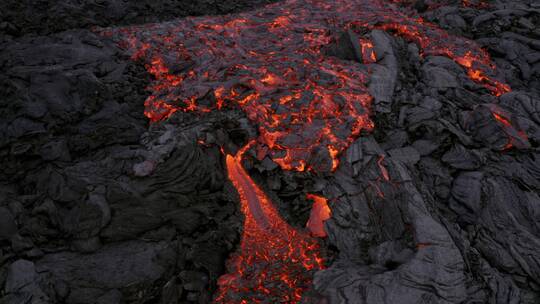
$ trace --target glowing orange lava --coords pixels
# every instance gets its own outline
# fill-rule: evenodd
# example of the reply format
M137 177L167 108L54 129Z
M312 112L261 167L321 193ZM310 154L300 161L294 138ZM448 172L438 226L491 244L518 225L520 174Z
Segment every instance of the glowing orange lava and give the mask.
M331 211L327 203L327 199L321 196L316 195L312 194L308 194L306 198L313 200L314 203L310 213L310 216L306 226L311 232L312 235L318 237L326 237L327 235L324 226L324 222L331 217Z
M480 48L472 41L460 37L452 36L431 24L425 22L420 18L416 20L416 24L407 24L391 23L382 25L381 28L388 30L394 30L398 34L418 44L426 55L438 55L447 56L466 69L468 75L471 80L482 85L489 90L495 95L499 96L511 90L509 86L497 80L490 76L495 68L491 61L489 56L486 51Z
M363 62L367 64L368 63L375 63L377 60L373 44L371 41L364 39L360 39L360 42Z
M515 144L516 138L524 143L528 143L528 138L525 132L518 128L514 127L514 126L509 118L507 118L508 114L504 113L504 111L498 107L494 107L491 109L491 113L494 119L501 125L503 130L508 136L508 141L502 150L507 150L512 148Z
M239 251L229 261L229 273L219 279L219 289L216 301L220 303L297 303L311 283L312 272L323 267L317 241L307 233L292 228L279 215L268 198L250 177L241 165L243 153L253 145L260 160L268 156L284 170L331 172L338 168L340 154L364 131L373 129L370 113L372 99L366 86L369 79L369 64L377 64L376 46L365 33L373 29L386 30L418 45L424 55L446 56L462 66L470 79L496 95L508 92L511 88L494 77L494 67L487 53L470 40L454 36L421 19L405 15L394 5L382 0L287 0L250 12L221 16L186 18L169 22L103 30L102 33L121 43L134 60L142 61L154 79L149 88L151 94L145 102L145 115L153 122L166 119L178 112L206 113L210 111L237 108L258 128L258 137L235 156L225 156L229 178L238 191L245 223ZM362 63L325 55L323 48L336 41L345 30L358 34ZM323 221L331 215L325 198L310 196L315 201L308 227L314 235L325 236ZM390 180L381 156L378 162L383 178Z
M179 111L204 113L217 109L239 107L260 130L256 148L265 153L285 170L311 170L328 172L336 169L338 157L360 134L361 130L370 130L374 127L369 115L371 100L365 85L369 77L366 65L325 55L321 50L347 29L359 34L363 63L375 63L378 59L371 41L361 34L367 29L381 29L389 31L419 45L423 55L447 56L463 67L472 80L482 85L498 96L511 89L493 76L494 67L487 53L470 40L454 36L420 19L404 15L395 6L379 0L289 0L264 7L259 10L234 15L188 18L170 22L109 30L106 34L120 41L135 59L143 61L155 79L149 89L152 93L145 102L145 114L153 121L164 120Z
M318 241L307 233L293 228L282 219L266 195L250 177L241 164L243 154L254 142L252 141L234 156L226 155L226 164L229 178L237 190L240 197L241 209L245 217L243 234L239 250L228 262L229 274L223 275L218 281L219 289L216 299L216 303L299 303L303 293L311 284L313 272L323 268L323 260L320 254Z

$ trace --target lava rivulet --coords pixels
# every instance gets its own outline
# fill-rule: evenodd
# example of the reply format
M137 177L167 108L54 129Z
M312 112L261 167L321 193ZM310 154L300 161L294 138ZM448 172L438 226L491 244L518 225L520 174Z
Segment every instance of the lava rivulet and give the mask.
M240 198L241 209L245 217L244 228L239 251L228 262L229 273L219 278L219 290L216 299L216 303L271 303L297 303L301 299L303 291L310 287L313 272L323 268L323 261L319 252L319 244L315 238L310 237L308 233L293 228L282 219L266 195L250 177L243 167L241 163L244 152L251 146L248 144L234 156L226 155L226 164L229 178L237 190Z

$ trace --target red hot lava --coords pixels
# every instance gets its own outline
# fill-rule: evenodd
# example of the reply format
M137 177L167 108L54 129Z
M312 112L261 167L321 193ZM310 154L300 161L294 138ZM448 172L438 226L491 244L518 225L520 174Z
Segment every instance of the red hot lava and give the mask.
M517 143L520 148L523 144L528 145L528 138L526 134L522 129L516 128L508 118L508 113L505 113L505 111L498 107L494 106L490 110L493 117L500 125L503 131L507 134L508 140L507 144L503 148L502 150L507 150L511 148L516 144L516 140L520 142Z
M258 126L259 136L254 144L260 157L267 155L285 170L334 171L338 166L338 156L365 130L371 130L374 126L369 116L371 98L365 85L368 79L367 64L378 62L372 41L365 38L360 39L363 64L325 55L322 49L346 30L354 31L362 38L363 29L379 29L391 31L418 45L424 55L447 56L463 67L471 79L499 96L511 89L491 76L494 68L487 53L471 41L451 35L420 19L404 15L392 4L379 0L287 0L258 10L234 15L188 18L170 22L108 30L103 32L120 41L136 60L142 60L155 79L150 86L151 94L145 102L145 114L151 121L161 121L178 111L204 113L229 107L239 107L251 122ZM236 156L226 156L229 178L239 192L245 224L240 251L230 262L230 274L221 277L217 301L227 303L260 303L273 296L277 302L296 303L311 281L310 271L322 268L317 242L306 233L292 228L280 218L269 200L240 165L243 150ZM330 213L325 203L317 212L308 228L323 236L322 222Z
M257 149L266 153L285 170L298 170L330 171L337 167L337 158L363 130L371 130L374 126L369 117L370 98L365 85L368 76L365 65L325 55L321 49L335 39L346 29L360 32L361 28L390 30L419 45L424 55L445 55L465 68L470 78L498 95L509 91L509 87L490 76L494 68L487 53L471 41L451 35L420 19L403 15L392 5L376 0L288 0L252 12L223 16L188 18L177 21L117 29L107 32L122 42L135 59L145 61L148 71L156 78L150 88L152 93L145 102L146 108L145 114L153 121L165 119L177 111L194 111L202 113L230 106L238 106L259 129ZM378 59L368 39L361 39L362 57L368 64ZM319 159L332 159L323 165Z
M239 253L231 258L228 263L230 273L219 278L220 288L216 299L216 303L296 303L300 301L303 291L310 287L313 272L323 268L323 260L320 255L318 242L307 233L293 228L282 219L269 199L250 177L241 164L243 155L253 142L237 152L236 156L226 155L226 162L229 178L239 193L242 212L245 216L244 229Z
M317 237L326 237L327 235L324 226L324 222L331 217L331 211L327 203L327 199L321 196L316 195L312 194L308 194L306 198L313 200L314 204L311 210L309 219L306 225L306 227L310 230L311 234Z

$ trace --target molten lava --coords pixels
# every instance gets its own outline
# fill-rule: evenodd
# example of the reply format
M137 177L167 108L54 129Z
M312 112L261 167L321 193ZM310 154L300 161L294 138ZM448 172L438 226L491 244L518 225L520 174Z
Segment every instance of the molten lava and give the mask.
M164 120L177 111L204 113L229 107L237 107L245 112L249 120L258 126L257 149L265 153L285 170L298 170L332 171L336 168L339 155L359 136L361 131L374 128L369 116L371 100L365 85L369 77L366 65L325 55L321 49L338 38L343 31L352 30L360 36L361 53L364 63L376 63L377 57L372 42L361 35L367 29L379 29L391 31L420 46L423 55L436 55L447 56L463 67L470 79L482 85L497 96L511 90L508 86L491 76L494 69L487 54L472 41L451 35L419 18L407 17L393 5L379 0L289 0L264 7L259 10L234 15L190 18L169 22L109 30L105 33L120 41L130 51L133 58L145 62L147 69L155 78L150 88L152 93L145 102L145 114L153 121ZM320 159L330 159L322 165Z
M236 156L226 155L226 162L229 178L237 190L240 198L241 209L245 217L244 228L239 252L230 259L228 263L229 273L220 277L218 294L216 299L216 303L298 303L302 296L303 291L310 287L312 278L313 272L323 268L323 260L319 252L319 245L316 239L312 238L308 233L294 229L281 218L270 200L250 177L241 164L243 154L255 142L251 142L238 152Z
M525 132L519 128L515 127L514 125L508 117L508 114L499 107L491 107L491 113L493 117L501 126L503 131L507 134L508 140L506 144L502 150L507 150L511 148L516 144L516 140L521 141L517 144L520 146L524 144L528 145L529 141L527 136Z
M498 96L511 89L493 76L494 67L487 53L470 40L454 36L421 19L404 15L394 4L380 0L286 0L255 11L223 16L187 18L170 22L104 30L103 35L109 35L129 51L133 59L142 61L154 79L150 87L151 94L145 102L145 114L152 121L163 120L180 111L204 114L210 111L235 108L242 110L250 121L258 127L259 137L235 156L225 156L229 178L238 191L245 222L240 250L229 262L230 273L220 278L217 303L297 303L311 282L311 273L323 267L316 240L306 233L294 229L281 219L268 198L253 181L241 165L242 156L248 147L255 146L259 158L269 157L284 170L332 171L337 169L339 155L364 131L374 128L369 113L372 99L366 87L370 64L377 64L376 46L364 33L372 29L386 30L417 44L424 55L446 56L462 66L470 79ZM358 34L362 63L325 55L323 48L338 39L345 30ZM323 223L331 214L324 198L312 196L315 201L308 227L314 235L325 236ZM378 164L385 180L390 179L380 157Z
M327 235L324 226L324 222L331 217L331 211L327 203L327 199L321 196L316 195L312 194L308 194L306 198L313 200L314 203L310 213L310 216L306 226L311 232L312 235L318 237L326 237Z
M362 59L364 63L375 63L377 60L373 44L372 42L366 39L360 39L361 51Z

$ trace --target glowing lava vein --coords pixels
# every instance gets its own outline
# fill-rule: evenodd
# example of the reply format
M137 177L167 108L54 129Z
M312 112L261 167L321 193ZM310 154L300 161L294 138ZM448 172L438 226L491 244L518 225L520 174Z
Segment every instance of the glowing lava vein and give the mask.
M241 209L245 217L244 228L239 252L228 261L229 274L221 276L218 283L220 287L216 300L219 303L267 303L271 300L275 303L296 303L300 301L303 291L310 287L313 272L323 268L323 261L320 255L318 242L306 232L295 229L286 223L280 216L270 200L250 177L241 164L243 155L253 142L238 152L236 156L226 155L226 164L229 178L237 190L240 198Z

